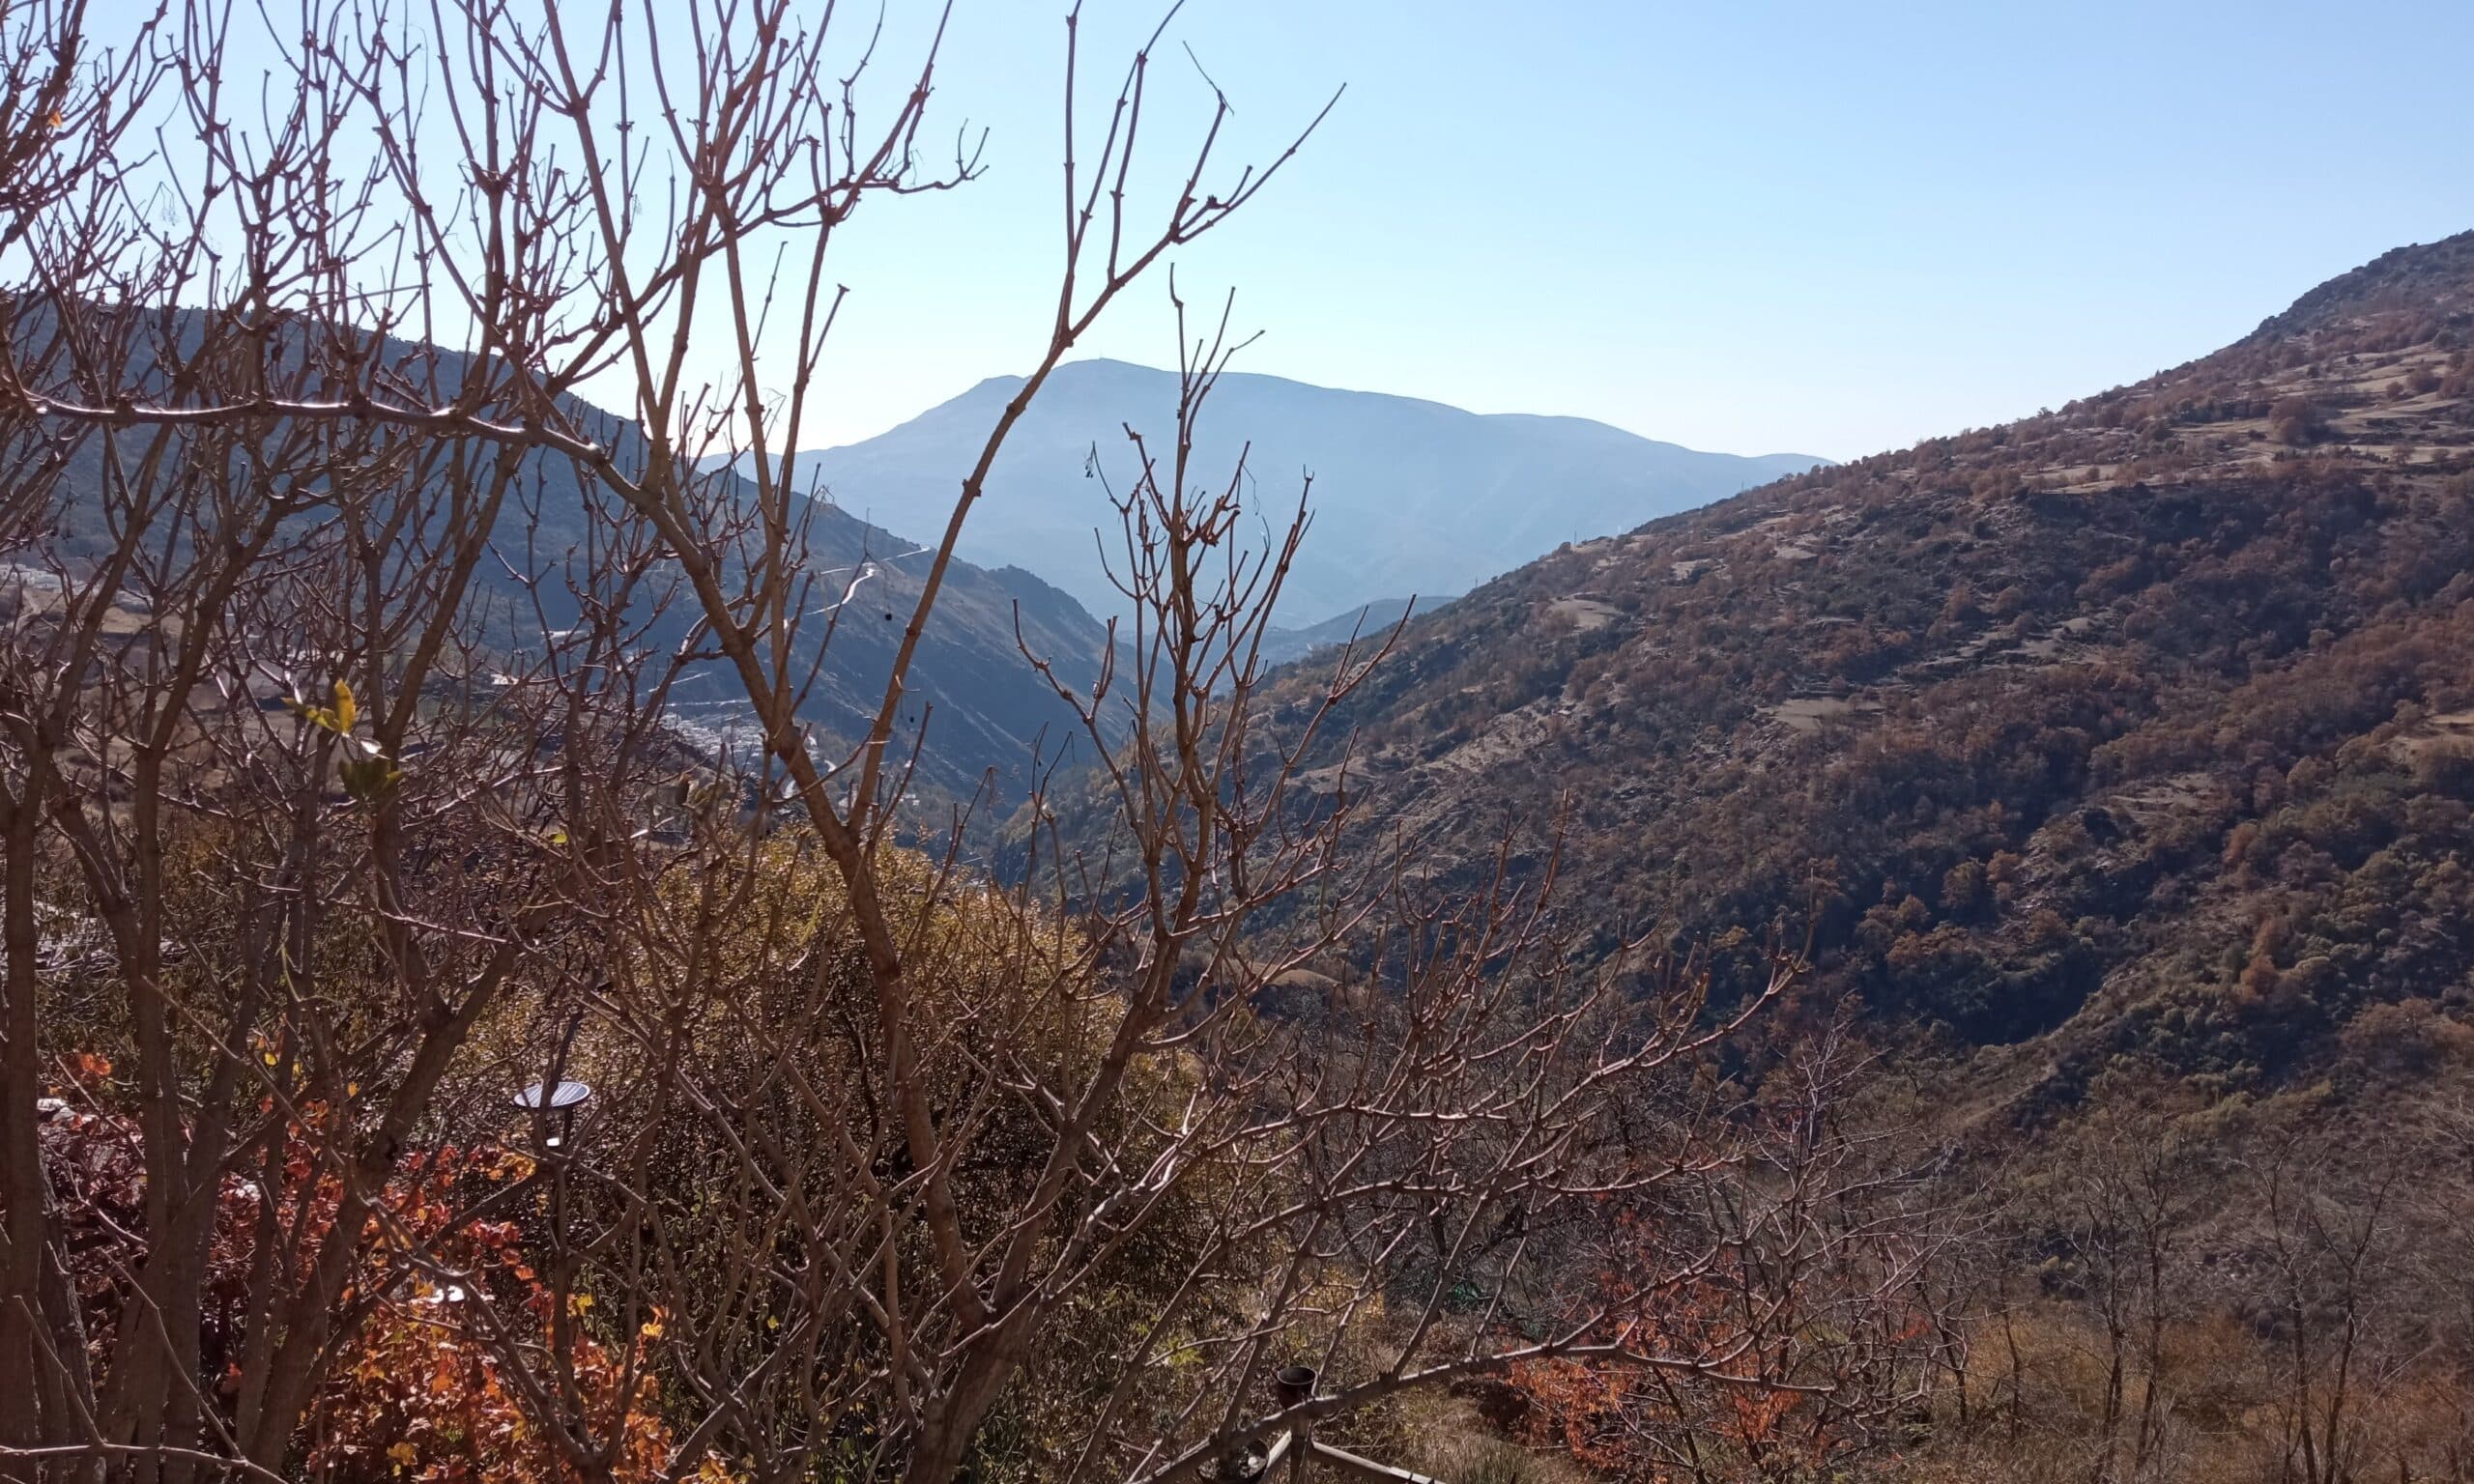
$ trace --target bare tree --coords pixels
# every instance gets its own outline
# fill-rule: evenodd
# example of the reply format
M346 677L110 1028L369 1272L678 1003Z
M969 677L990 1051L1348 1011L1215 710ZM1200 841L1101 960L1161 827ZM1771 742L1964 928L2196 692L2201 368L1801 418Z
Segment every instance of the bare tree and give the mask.
M2118 1079L2108 1099L2078 1127L2041 1204L2068 1257L2067 1279L2095 1320L2101 1336L2102 1393L2090 1476L2099 1480L2149 1477L2172 1406L2166 1334L2183 1307L2176 1295L2180 1247L2201 1206L2204 1164L2197 1143L2182 1126L2165 1089Z
M542 736L614 743L642 738L637 691L558 683L569 653L536 653L502 690L477 695L508 631L476 595L499 536L537 516L543 464L487 415L508 399L504 358L445 353L423 279L375 294L369 278L406 270L378 164L343 151L388 52L347 45L350 14L311 14L280 100L245 129L222 88L231 15L212 6L165 10L102 48L75 5L11 9L10 69L48 79L13 97L14 203L0 440L12 468L4 605L13 643L0 668L0 823L8 834L7 1292L0 1312L1 1442L68 1475L161 1476L284 1468L320 1385L388 1282L379 1269L421 1260L438 1234L404 1228L385 1200L407 1172L503 1124L504 1064L568 970L591 810L540 757ZM101 1244L72 1240L63 1183L126 1155L132 1197ZM600 550L592 583L619 593L644 573L643 551ZM149 98L169 105L154 154L131 150ZM101 1045L117 1049L78 1077L61 1058ZM554 822L579 832L545 849Z
M1765 991L1713 1009L1705 972L1638 944L1585 966L1553 913L1553 870L1508 848L1485 890L1440 897L1406 853L1357 848L1349 769L1304 762L1384 643L1345 649L1317 694L1263 718L1259 641L1307 522L1304 492L1266 544L1249 538L1251 471L1193 468L1194 430L1234 346L1179 323L1184 386L1173 430L1129 430L1117 576L1136 615L1094 685L1041 665L1082 720L1113 854L1079 851L1045 795L1021 807L1043 843L1010 883L903 829L896 804L924 735L899 735L921 644L1000 447L1049 376L1130 287L1261 192L1315 122L1255 168L1223 169L1223 98L1169 172L1149 174L1155 33L1109 94L1084 91L1079 13L1067 16L1061 260L1053 319L1029 374L967 465L863 728L837 738L806 702L854 671L791 463L840 299L828 248L867 203L967 182L977 157L922 164L942 22L885 86L884 42L781 0L609 8L303 0L269 106L225 94L231 12L195 0L90 58L82 8L13 10L10 63L36 107L3 114L14 196L0 448L13 463L0 820L9 837L5 1287L0 1363L37 1382L0 1404L0 1457L64 1478L375 1468L348 1425L357 1354L405 1328L487 1357L541 1478L954 1476L1014 1418L1046 1476L1165 1481L1412 1387L1568 1357L1699 1384L1828 1394L1830 1375L1770 1375L1759 1327L1673 1343L1617 1318L1722 1267L1758 1310L1856 1239L1804 1178L1764 1174L1755 1134L1696 1078L1707 1054L1801 972L1781 951ZM1718 1200L1736 1177L1773 1185L1629 1284L1578 1304L1558 1282L1585 1213L1609 1198ZM683 677L719 673L754 718L747 748L690 756L665 709ZM508 1089L578 1073L598 1090L587 1107L508 1113ZM180 143L126 153L149 89L169 100ZM127 1208L81 1246L76 1221Z
M2315 1140L2288 1134L2276 1140L2252 1170L2265 1220L2252 1254L2277 1324L2276 1341L2284 1354L2284 1468L2306 1484L2339 1484L2355 1477L2373 1443L2363 1417L2415 1357L2397 1354L2392 1342L2402 1330L2382 1312L2398 1297L2397 1197L2403 1171L2390 1163L2354 1171L2328 1162Z

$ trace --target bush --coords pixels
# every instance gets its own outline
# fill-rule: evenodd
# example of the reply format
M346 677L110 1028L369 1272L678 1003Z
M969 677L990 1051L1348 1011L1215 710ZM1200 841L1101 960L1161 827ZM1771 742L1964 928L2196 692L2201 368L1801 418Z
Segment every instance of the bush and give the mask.
M2306 399L2294 396L2278 401L2272 408L2269 416L2271 435L2277 442L2298 447L2314 442L2326 430L2319 409Z

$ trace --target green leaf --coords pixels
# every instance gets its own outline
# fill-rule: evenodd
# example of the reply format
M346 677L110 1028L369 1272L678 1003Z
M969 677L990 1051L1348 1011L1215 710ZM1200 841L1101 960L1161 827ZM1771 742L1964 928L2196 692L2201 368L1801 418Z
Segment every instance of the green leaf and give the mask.
M383 798L399 784L403 776L386 757L373 756L368 757L342 761L337 766L346 794L357 801L368 802Z

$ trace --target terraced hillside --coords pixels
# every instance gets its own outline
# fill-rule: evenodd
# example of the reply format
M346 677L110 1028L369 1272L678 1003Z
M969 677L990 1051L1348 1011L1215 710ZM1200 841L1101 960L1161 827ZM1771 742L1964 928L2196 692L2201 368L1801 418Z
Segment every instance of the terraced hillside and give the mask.
M1350 709L1358 756L1344 786L1367 802L1367 842L1395 837L1414 862L1446 877L1474 874L1507 829L1541 860L1547 816L1563 816L1567 913L1605 941L1662 923L1721 947L1777 921L1817 933L1820 995L1855 991L1876 1013L1978 1046L2046 1034L2028 1084L2061 1098L2123 1045L2226 1089L2283 1085L2322 1067L2348 1027L2474 1011L2474 233L2395 252L2321 287L2220 354L2034 417L1796 477L1617 537L1567 547L1417 621ZM1329 666L1309 664L1285 682L1294 698Z

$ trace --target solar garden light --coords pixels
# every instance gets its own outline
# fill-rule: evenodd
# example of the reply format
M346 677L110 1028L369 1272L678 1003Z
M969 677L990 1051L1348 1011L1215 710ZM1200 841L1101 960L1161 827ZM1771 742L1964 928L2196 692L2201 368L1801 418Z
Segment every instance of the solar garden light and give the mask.
M567 1056L584 1015L580 1010L570 1020L544 1080L528 1086L513 1098L514 1105L534 1115L536 1129L542 1127L547 1115L555 1112L559 1117L558 1132L541 1136L543 1150L554 1153L565 1150L571 1141L576 1111L593 1095L589 1083L562 1077Z
M1306 1404L1313 1399L1319 1376L1315 1367L1292 1364L1279 1369L1274 1376L1275 1399L1283 1411ZM1301 1418L1292 1425L1286 1477L1290 1484L1304 1480L1315 1449L1311 1418Z
M516 1095L513 1100L517 1107L538 1114L555 1112L559 1115L559 1131L542 1137L542 1147L549 1152L565 1148L571 1137L575 1113L591 1096L590 1085L579 1080L563 1079L553 1083L534 1083Z

